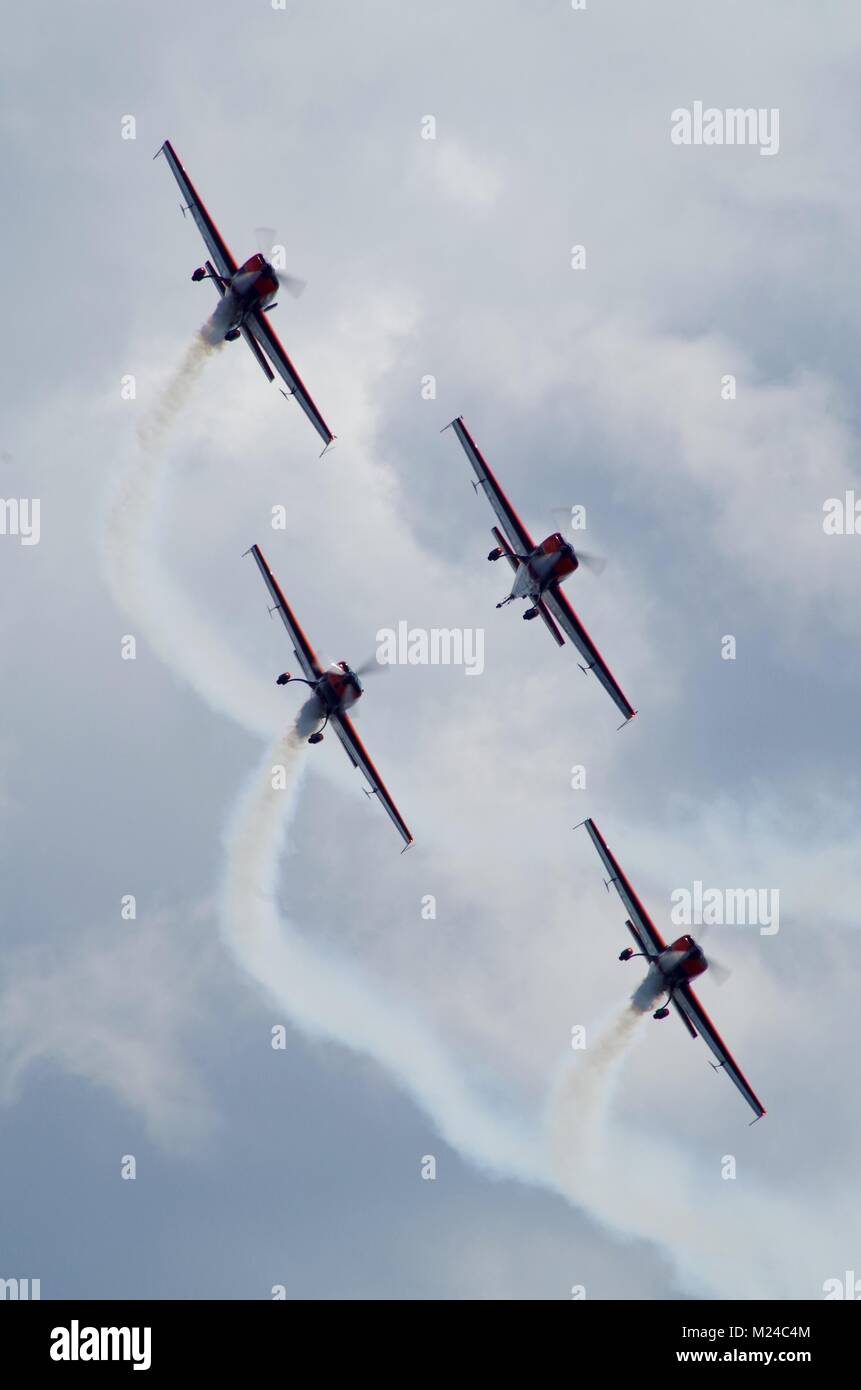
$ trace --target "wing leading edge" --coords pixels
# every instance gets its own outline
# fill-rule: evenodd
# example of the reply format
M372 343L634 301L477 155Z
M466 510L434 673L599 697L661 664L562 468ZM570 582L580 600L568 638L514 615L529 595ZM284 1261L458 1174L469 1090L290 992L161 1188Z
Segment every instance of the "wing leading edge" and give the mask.
M269 359L288 388L287 396L295 398L323 441L326 449L334 441L335 437L319 410L265 314L254 311L246 316L245 325L256 342Z
M313 648L305 635L259 547L255 543L250 552L254 558L290 638L294 652L307 679L314 681L322 675L322 671Z
M403 839L407 849L413 841L413 837L361 740L348 714L344 713L337 713L331 716L330 720L353 765L359 767L372 788L372 794L377 796Z
M640 900L597 827L594 821L590 817L584 823L595 847L609 875L609 881L613 883L624 905L637 927L640 937L645 939L654 954L666 949L667 944L647 913Z
M474 470L479 485L483 488L515 555L529 554L534 548L534 542L500 486L495 476L477 446L461 417L457 417L451 424Z
M726 1071L737 1088L755 1113L757 1120L766 1114L765 1108L744 1076L690 985L685 985L674 991L673 998L694 1035L698 1031L717 1060L719 1068Z
M217 268L220 275L228 279L234 274L237 268L237 263L202 201L173 148L171 142L167 139L155 157L163 152L185 199L185 210L190 211Z
M592 670L603 687L611 697L627 722L634 718L637 712L624 693L606 662L573 608L557 586L552 586L545 591L544 599L549 609L563 630L577 648L587 664L588 669Z

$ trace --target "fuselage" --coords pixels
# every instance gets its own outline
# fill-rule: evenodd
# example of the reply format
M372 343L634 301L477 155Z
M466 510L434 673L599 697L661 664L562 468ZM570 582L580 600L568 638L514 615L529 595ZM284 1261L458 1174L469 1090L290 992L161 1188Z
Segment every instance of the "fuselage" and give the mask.
M524 557L515 577L511 596L538 599L550 585L560 583L578 568L579 562L572 546L557 532L548 537Z
M256 253L235 270L229 280L220 279L224 289L223 299L225 331L229 333L237 333L247 315L254 311L265 312L273 303L279 286L278 275L262 253ZM203 266L194 271L192 278L197 280L207 277L207 271Z
M363 692L362 683L346 662L340 662L335 664L322 674L314 687L314 692L326 714L331 714L341 710L347 710L359 699Z
M667 988L673 988L705 972L708 967L708 962L701 948L690 934L686 934L676 940L653 960L651 968L658 971L665 981Z

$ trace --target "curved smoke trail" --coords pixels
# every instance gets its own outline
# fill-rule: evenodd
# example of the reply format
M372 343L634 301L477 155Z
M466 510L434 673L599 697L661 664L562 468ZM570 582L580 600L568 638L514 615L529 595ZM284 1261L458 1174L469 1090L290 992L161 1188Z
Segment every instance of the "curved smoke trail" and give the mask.
M537 1134L531 1134L525 1121L500 1115L476 1096L469 1082L428 1029L373 988L354 964L337 958L306 940L280 912L276 900L278 874L303 765L305 731L301 725L311 717L306 706L296 727L271 746L243 792L225 834L226 867L221 900L222 934L240 965L306 1035L329 1038L373 1058L401 1083L431 1118L445 1141L480 1167L530 1183L546 1184L549 1179Z
M236 807L226 837L226 868L221 913L224 938L243 969L287 1011L293 1023L309 1035L324 1036L375 1059L422 1103L446 1141L478 1165L531 1183L548 1181L538 1135L527 1137L523 1123L509 1124L480 1102L459 1069L427 1030L376 992L352 964L337 959L307 942L280 914L274 896L280 860L301 775L309 709L305 705L294 728L272 747ZM211 708L253 732L268 736L283 722L283 710L272 690L246 671L207 620L162 569L155 534L167 439L207 362L223 341L204 325L138 432L140 449L111 500L103 542L106 576L117 603L140 623L148 641L173 674L189 684Z
M270 685L251 674L201 611L176 586L160 564L155 525L165 471L165 447L168 434L177 421L209 359L223 347L217 311L201 329L138 430L139 449L111 497L103 531L103 566L107 582L119 607L140 624L157 655L176 676L191 686L215 712L226 715L251 733L269 737L281 714L279 703Z

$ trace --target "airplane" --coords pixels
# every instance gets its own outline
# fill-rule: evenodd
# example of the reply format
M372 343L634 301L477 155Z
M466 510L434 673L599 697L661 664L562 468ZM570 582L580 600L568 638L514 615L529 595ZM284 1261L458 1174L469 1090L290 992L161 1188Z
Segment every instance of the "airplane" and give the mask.
M292 292L303 283L294 277L279 274L260 251L240 265L235 261L168 139L154 157L164 154L180 188L184 201L182 212L190 211L212 258L193 271L191 279L196 282L211 279L223 300L227 300L225 340L233 341L242 336L269 381L273 382L276 371L289 388L282 392L288 399L295 397L324 443L324 454L335 438L314 402L266 316L275 306L275 297L280 284Z
M754 1112L757 1120L767 1114L764 1107L747 1081L694 993L691 982L707 970L709 963L702 948L689 933L667 944L653 923L591 817L583 822L610 877L605 886L613 883L630 917L625 923L638 948L627 947L619 955L620 962L641 956L648 961L647 989L643 993L655 1001L666 991L667 1001L652 1014L654 1019L661 1020L669 1016L671 1004L684 1023L691 1037L696 1038L699 1032L717 1060L714 1070L725 1070Z
M512 507L462 419L458 417L444 428L453 428L479 480L473 483L474 490L483 488L502 528L494 527L491 531L498 545L487 556L492 563L504 557L514 572L514 583L509 595L496 605L500 609L516 599L528 600L530 604L523 616L526 621L540 617L559 646L565 645L561 627L587 663L581 670L593 671L628 723L636 713L577 615L560 590L560 584L583 563L588 563L594 558L578 552L558 531L537 545Z
M322 726L308 736L308 744L317 745L323 740L323 730L330 726L334 729L354 767L359 767L373 790L365 795L376 795L382 803L405 843L404 850L413 842L413 838L356 731L347 712L363 694L363 686L359 676L377 668L373 661L357 671L341 660L324 670L297 620L259 547L255 544L248 553L253 555L275 605L269 612L278 611L290 638L295 655L304 673L304 678L285 671L277 677L277 685L305 683L313 693L316 717L322 720Z

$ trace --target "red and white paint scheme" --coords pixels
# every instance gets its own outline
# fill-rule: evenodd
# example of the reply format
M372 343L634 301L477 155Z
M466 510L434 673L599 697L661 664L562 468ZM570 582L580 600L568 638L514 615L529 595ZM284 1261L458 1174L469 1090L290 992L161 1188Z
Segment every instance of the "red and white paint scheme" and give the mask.
M364 693L360 676L366 669L375 669L375 663L369 663L368 667L354 670L344 661L337 662L327 669L323 668L297 620L259 547L255 544L248 553L252 554L274 602L271 612L278 611L289 635L294 653L304 674L301 678L285 672L277 677L277 685L303 683L312 691L312 708L320 725L307 739L313 746L322 742L324 729L331 725L343 745L354 767L359 767L372 788L370 794L378 797L408 848L413 838L355 729L347 712Z
M178 183L184 200L183 213L190 212L212 257L192 273L193 281L211 279L225 303L224 321L226 341L243 338L269 381L273 381L276 372L286 384L285 396L296 399L327 448L335 438L307 390L266 316L275 306L275 298L280 282L278 273L261 252L256 253L239 266L222 237L170 143L166 141L155 157L163 153Z
M514 573L514 584L509 594L496 606L500 608L517 599L529 600L529 606L522 616L528 621L540 617L559 646L564 645L563 630L586 661L584 671L592 670L628 723L636 713L577 615L560 590L560 584L579 568L581 561L572 545L557 531L537 545L513 508L475 443L462 418L458 417L444 428L453 428L471 464L477 479L472 486L485 492L502 528L494 527L492 532L497 544L487 557L491 562L505 557Z
M767 1112L744 1076L694 993L690 982L707 971L709 963L703 950L689 933L667 944L647 913L593 820L587 819L584 823L609 876L605 886L614 885L629 915L626 925L638 948L627 947L619 955L621 961L642 956L648 963L648 975L643 987L643 996L654 1001L666 993L666 1002L654 1012L653 1017L660 1020L669 1016L671 1004L694 1039L701 1034L717 1061L716 1070L724 1069L759 1119Z

